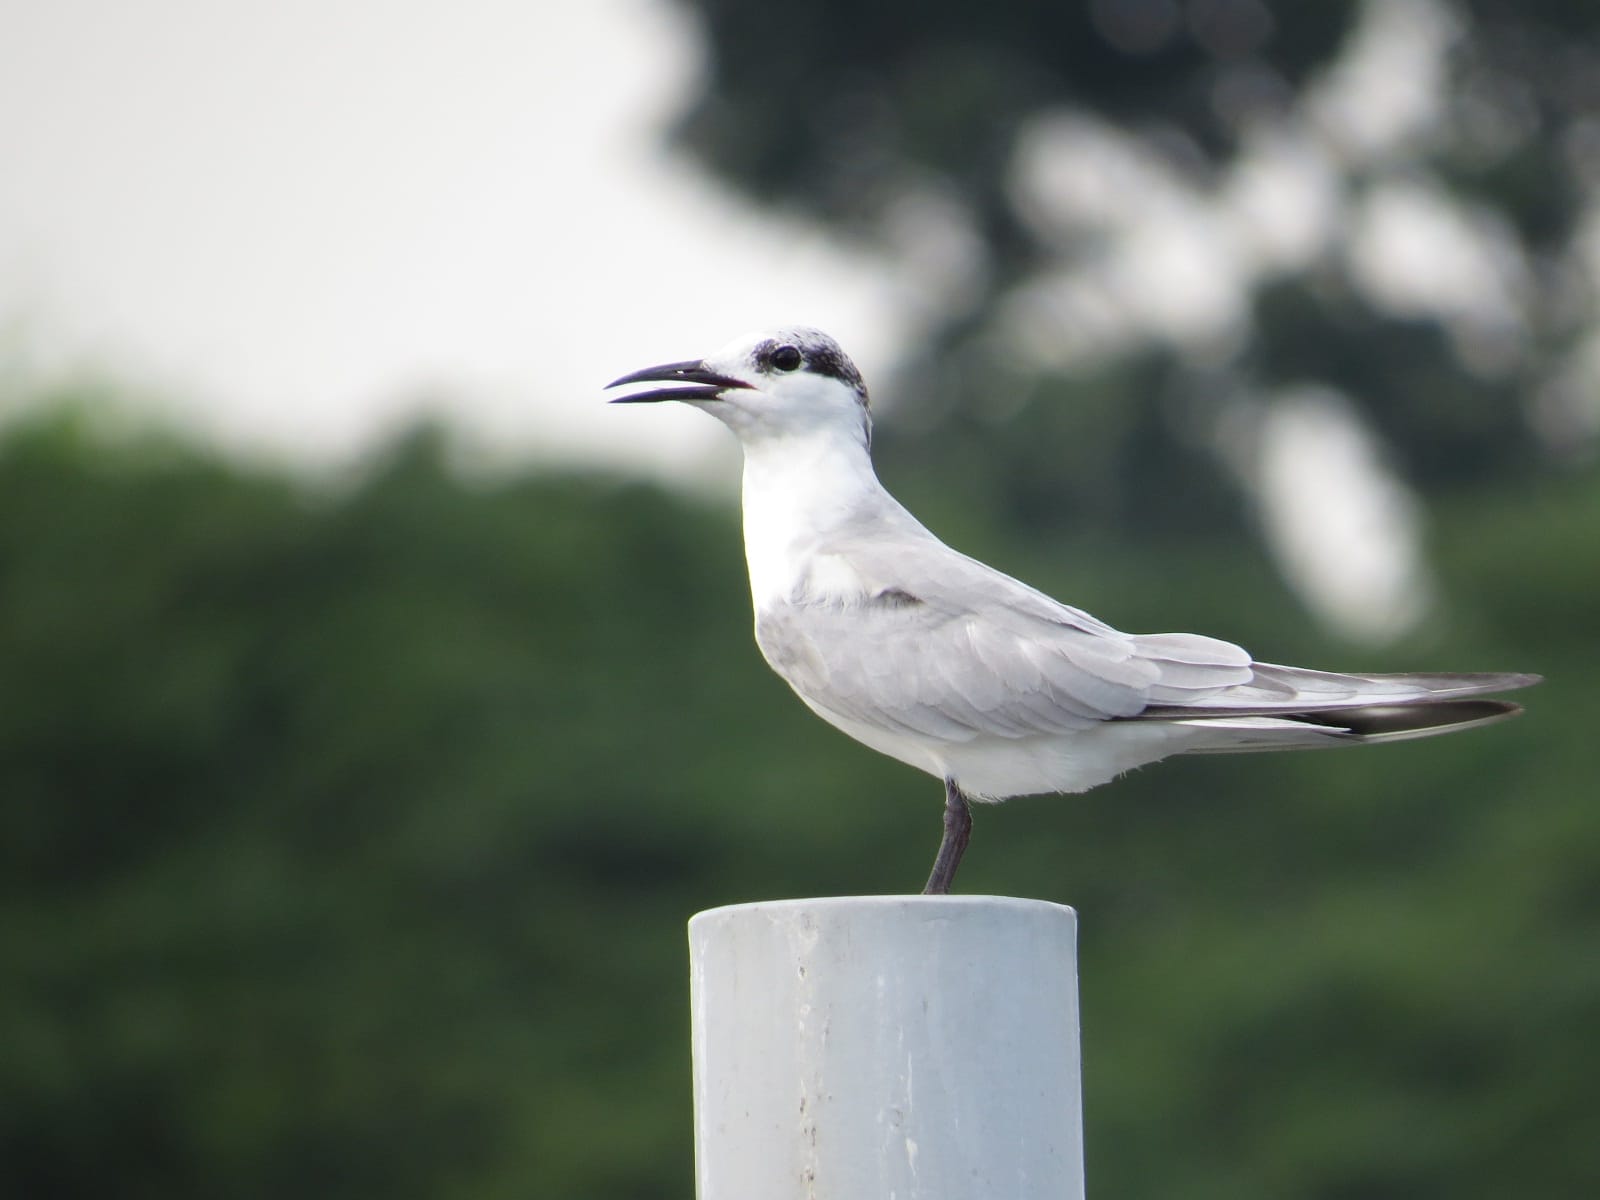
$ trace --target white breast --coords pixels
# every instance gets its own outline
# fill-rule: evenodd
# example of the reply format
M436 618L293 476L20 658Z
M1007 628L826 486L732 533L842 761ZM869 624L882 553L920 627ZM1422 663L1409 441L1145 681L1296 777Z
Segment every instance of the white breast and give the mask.
M864 595L868 585L850 563L826 550L831 535L867 507L888 499L872 471L870 461L861 445L825 430L811 437L746 442L742 498L744 538L753 602L758 613L780 601L847 599Z

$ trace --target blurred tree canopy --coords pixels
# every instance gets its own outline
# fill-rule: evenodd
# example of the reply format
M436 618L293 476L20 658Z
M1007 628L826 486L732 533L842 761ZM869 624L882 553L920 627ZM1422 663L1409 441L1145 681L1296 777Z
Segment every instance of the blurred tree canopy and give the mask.
M109 442L51 409L0 437L0 665L0 1192L9 1196L663 1197L688 1195L691 1178L684 921L696 909L755 898L915 889L939 835L938 786L812 721L757 659L733 516L636 483L538 474L463 478L438 433L419 432L347 485L319 487L214 461L166 440ZM1600 818L1592 801L1593 570L1600 482L1591 476L1465 500L1442 513L1437 546L1455 605L1405 666L1512 666L1549 672L1523 721L1468 736L1370 751L1175 762L1076 799L1019 801L980 814L963 888L1057 899L1080 907L1090 1185L1097 1196L1588 1196L1600 1178L1596 1088ZM989 540L1004 565L1138 628L1192 623L1292 660L1332 661L1332 652L1244 545L1142 547L1089 531L1045 544Z
M805 213L897 261L929 344L887 391L914 406L887 436L916 438L918 454L941 462L948 485L997 499L1014 516L1038 519L1067 510L1137 531L1251 526L1237 476L1250 476L1262 416L1281 389L1315 381L1349 396L1405 479L1432 492L1590 455L1600 418L1593 382L1599 360L1600 8L1573 0L1382 0L1307 4L1256 0L1090 0L1086 4L850 2L829 0L773 11L728 0L678 0L700 17L711 53L702 91L678 124L677 139L716 173L764 203ZM1081 447L1081 458L1112 464L1089 490L1068 471L1014 470L1039 455L1041 424ZM1093 378L1121 420L1082 404L1084 378Z

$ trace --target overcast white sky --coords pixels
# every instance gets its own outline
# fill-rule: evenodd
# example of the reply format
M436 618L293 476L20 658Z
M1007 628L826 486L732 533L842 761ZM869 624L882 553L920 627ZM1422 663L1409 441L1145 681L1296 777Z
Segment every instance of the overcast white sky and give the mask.
M680 410L617 410L601 403L600 384L639 365L705 353L752 326L805 321L834 331L868 371L889 358L896 338L893 287L876 264L830 245L813 229L758 214L661 148L660 131L688 94L700 61L697 37L679 9L659 0L594 0L568 5L479 0L447 5L426 0L246 3L235 0L56 0L50 5L0 0L0 348L42 374L87 368L130 380L193 429L237 449L335 462L406 423L423 404L449 411L481 441L507 453L618 459L691 474L723 431Z

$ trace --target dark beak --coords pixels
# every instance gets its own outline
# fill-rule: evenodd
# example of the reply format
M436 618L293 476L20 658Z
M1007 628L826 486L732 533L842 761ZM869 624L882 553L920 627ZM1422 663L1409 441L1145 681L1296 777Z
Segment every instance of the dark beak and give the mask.
M653 389L613 398L612 403L641 403L671 400L718 400L722 391L735 388L751 388L750 384L738 379L718 374L708 369L701 359L649 367L621 377L608 384L607 388L641 382L664 382L682 386Z

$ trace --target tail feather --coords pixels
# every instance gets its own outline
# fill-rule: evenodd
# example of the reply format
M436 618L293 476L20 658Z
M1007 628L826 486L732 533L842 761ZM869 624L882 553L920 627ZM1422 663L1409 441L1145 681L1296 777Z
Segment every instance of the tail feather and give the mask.
M1522 706L1511 702L1491 699L1461 699L1391 705L1375 705L1320 714L1311 723L1336 725L1365 742L1407 740L1503 720L1522 713Z
M1151 705L1131 720L1159 722L1204 731L1205 736L1190 752L1222 753L1398 741L1427 737L1504 720L1523 711L1519 705L1503 700L1482 698L1485 693L1512 690L1540 682L1540 676L1520 673L1443 673L1388 675L1348 675L1255 663L1252 681L1216 692L1191 705Z
M1328 711L1264 716L1235 714L1167 719L1166 723L1206 731L1207 740L1190 751L1198 753L1222 753L1404 741L1491 724L1521 713L1521 706L1503 700L1467 699L1404 704L1372 705Z
M1210 693L1191 704L1155 704L1143 709L1138 718L1166 720L1176 718L1234 715L1287 715L1388 706L1403 706L1461 699L1527 687L1541 682L1541 676L1524 673L1430 673L1354 675L1256 663L1250 681Z

